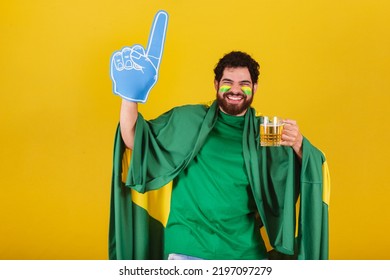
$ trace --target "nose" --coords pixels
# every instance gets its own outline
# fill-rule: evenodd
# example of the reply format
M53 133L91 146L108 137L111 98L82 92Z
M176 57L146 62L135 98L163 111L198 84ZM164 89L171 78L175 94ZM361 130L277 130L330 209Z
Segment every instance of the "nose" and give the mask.
M233 84L231 88L231 92L233 92L235 94L242 94L242 90L240 85L236 84Z

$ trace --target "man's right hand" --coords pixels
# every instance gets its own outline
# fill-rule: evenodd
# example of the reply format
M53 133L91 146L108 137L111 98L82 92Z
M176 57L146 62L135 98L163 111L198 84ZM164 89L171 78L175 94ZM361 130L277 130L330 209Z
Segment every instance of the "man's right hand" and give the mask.
M125 47L120 51L114 52L111 58L111 77L113 81L113 89L114 93L129 101L145 103L152 88L157 82L160 63L162 56L166 33L168 20L168 14L164 11L159 11L155 16L151 31L149 37L148 45L146 51L141 45L134 45L131 47Z

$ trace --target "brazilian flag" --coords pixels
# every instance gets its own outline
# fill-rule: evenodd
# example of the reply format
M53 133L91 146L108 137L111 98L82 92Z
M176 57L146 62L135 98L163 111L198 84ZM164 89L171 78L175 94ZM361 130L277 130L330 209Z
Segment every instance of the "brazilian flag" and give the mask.
M164 229L168 219L172 184L170 183L158 190L152 191L142 194L126 186L125 185L127 173L130 165L131 151L126 148L121 137L119 125L118 127L115 139L114 154L114 163L112 179L109 239L109 259L116 260L148 260L155 259L159 260L163 259L163 251Z
M167 112L149 124L139 115L136 128L136 143L143 143L132 151L126 148L122 140L119 125L115 137L111 198L109 238L109 259L136 259L140 260L164 258L164 230L168 219L172 186L172 180L196 154L213 125L217 114L217 106L214 102L210 107L200 107L190 106ZM266 242L269 252L270 259L328 259L328 209L330 193L330 178L325 156L304 137L303 144L303 158L299 164L291 148L287 147L270 148L258 146L260 117L256 116L252 109L247 116L246 126L244 130L247 140L244 140L244 157L247 161L248 173L255 199L257 203L260 216L264 224L260 232ZM185 139L196 139L194 143L179 144L182 135L189 136ZM174 159L166 158L174 155ZM176 159L181 154L182 158Z

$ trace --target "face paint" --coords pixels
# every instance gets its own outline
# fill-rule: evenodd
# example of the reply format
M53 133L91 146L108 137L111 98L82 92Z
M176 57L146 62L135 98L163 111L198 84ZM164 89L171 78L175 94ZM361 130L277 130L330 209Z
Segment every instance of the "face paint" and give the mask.
M224 93L228 92L231 88L231 86L224 85L219 88L219 92Z
M243 92L247 95L251 95L252 94L252 90L251 87L247 86L242 86L241 88Z

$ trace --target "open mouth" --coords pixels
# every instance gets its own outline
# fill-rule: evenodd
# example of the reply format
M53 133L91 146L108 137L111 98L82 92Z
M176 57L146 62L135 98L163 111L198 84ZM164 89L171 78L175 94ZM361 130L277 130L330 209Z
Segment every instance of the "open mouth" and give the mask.
M239 115L245 112L246 110L250 105L252 101L252 96L245 95L241 93L226 92L222 96L218 94L217 95L217 100L219 105L223 112L224 112L231 115Z
M225 98L231 101L237 102L243 100L245 97L243 95L237 94L225 94Z

